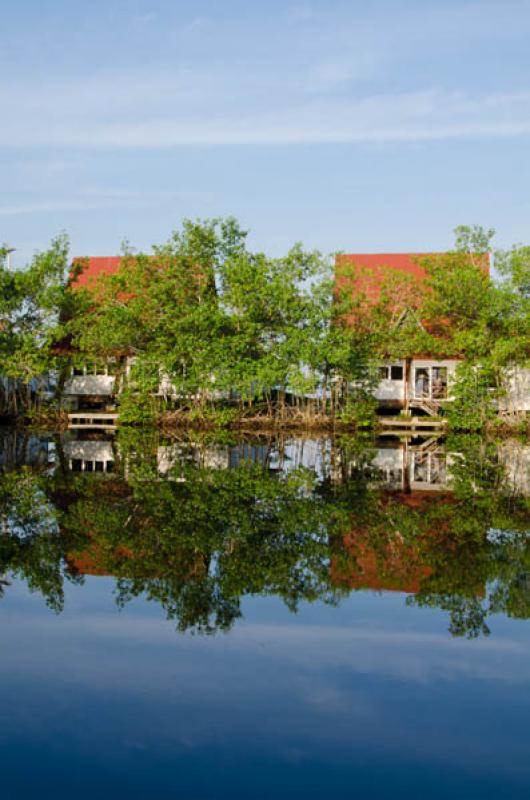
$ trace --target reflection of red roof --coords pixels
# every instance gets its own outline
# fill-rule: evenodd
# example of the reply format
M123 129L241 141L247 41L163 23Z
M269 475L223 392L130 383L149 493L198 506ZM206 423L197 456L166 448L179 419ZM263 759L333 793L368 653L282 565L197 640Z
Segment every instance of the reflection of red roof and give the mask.
M73 267L81 267L79 274L74 278L73 283L79 286L92 287L101 275L110 275L116 273L122 260L122 256L110 256L92 257L75 257L73 260Z
M347 534L343 538L343 554L333 556L331 560L331 577L333 585L353 589L368 589L376 591L396 591L406 593L419 593L423 581L432 573L432 568L422 563L418 549L406 544L397 536L395 541L387 543L378 555L371 541L371 533L368 529Z
M110 565L113 564L115 570L117 565L126 563L134 558L134 554L130 548L123 545L119 545L115 548L103 548L96 542L91 541L86 548L80 552L69 552L66 557L69 566L77 572L88 575L98 575L103 576L112 574Z

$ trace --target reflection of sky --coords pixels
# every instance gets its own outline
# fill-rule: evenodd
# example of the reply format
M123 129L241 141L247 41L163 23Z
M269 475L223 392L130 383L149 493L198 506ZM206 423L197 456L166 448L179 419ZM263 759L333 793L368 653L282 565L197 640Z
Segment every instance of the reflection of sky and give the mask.
M0 753L2 761L2 797L92 797L275 798L291 797L524 798L530 788L527 723L530 709L530 643L527 623L494 618L492 639L475 641L451 639L444 613L405 607L403 595L355 593L338 608L306 604L293 616L275 599L249 599L243 604L244 620L230 634L204 637L177 634L156 606L136 600L119 613L113 602L111 580L88 578L84 587L68 587L65 612L58 617L45 609L40 598L17 586L9 587L0 607L3 646L0 667Z

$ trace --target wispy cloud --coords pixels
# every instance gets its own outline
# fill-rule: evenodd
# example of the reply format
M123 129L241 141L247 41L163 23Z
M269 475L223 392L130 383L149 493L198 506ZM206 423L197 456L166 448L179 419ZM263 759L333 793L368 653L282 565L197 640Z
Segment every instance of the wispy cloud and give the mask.
M316 90L333 89L347 85L367 72L370 68L366 62L362 63L359 59L353 62L349 60L329 60L317 65L310 73L310 79L313 85Z
M199 31L204 29L208 26L208 22L207 18L198 16L192 19L186 26L186 30L189 32L195 31Z
M205 201L211 200L211 193L205 192L181 191L136 191L110 188L108 189L87 189L81 192L70 191L62 196L40 200L27 199L19 203L15 202L0 204L0 217L12 217L25 215L55 213L59 211L82 211L108 209L116 209L147 206L151 207L157 203L166 203L172 200L181 199L200 198Z
M3 90L0 100L7 111L0 133L0 144L4 147L50 146L75 148L150 149L200 145L270 145L334 143L376 143L415 142L474 137L512 137L530 135L530 92L475 94L438 89L362 96L328 96L324 91L312 96L294 83L276 91L273 83L261 86L260 103L252 102L252 82L241 82L236 93L227 75L198 75L182 72L172 78L151 76L114 82L92 80L85 86L64 85L47 97L38 92L22 96L15 91ZM323 71L321 77L335 83L347 80L348 72L337 66ZM30 118L38 109L41 124L32 125Z
M314 12L311 6L307 4L299 4L291 7L287 9L286 16L288 24L296 26L307 21L314 19Z
M157 18L156 14L152 12L146 13L134 16L132 21L135 27L141 28L154 22Z

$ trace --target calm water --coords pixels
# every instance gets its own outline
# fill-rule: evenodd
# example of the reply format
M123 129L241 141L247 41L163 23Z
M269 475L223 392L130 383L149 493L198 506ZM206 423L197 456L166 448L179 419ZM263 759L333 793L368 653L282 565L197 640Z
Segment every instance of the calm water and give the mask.
M321 440L165 441L150 433L129 432L118 437L28 436L0 428L0 553L2 646L0 692L1 798L16 798L253 798L527 798L530 794L530 446L513 442L496 447L475 439L392 441Z

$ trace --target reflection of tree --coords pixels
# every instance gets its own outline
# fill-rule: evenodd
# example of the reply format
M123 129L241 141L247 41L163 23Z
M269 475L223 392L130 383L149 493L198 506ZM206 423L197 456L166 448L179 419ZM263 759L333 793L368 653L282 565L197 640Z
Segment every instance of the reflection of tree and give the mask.
M118 580L118 597L120 604L141 594L162 604L170 618L176 619L180 629L194 628L202 632L228 628L240 613L240 597L246 594L276 594L294 611L301 600L330 599L327 537L329 506L312 491L314 478L302 470L283 476L272 475L261 467L246 464L229 471L184 466L177 469L178 481L133 479L130 485L108 484L103 505L101 493L94 491L94 481L78 481L79 494L63 519L71 545L69 557L72 568L115 575Z
M488 617L498 612L525 619L530 616L530 548L526 533L528 526L528 501L510 494L494 448L472 438L452 442L451 492L390 492L377 485L369 452L360 440L339 443L332 473L319 480L304 468L283 474L272 473L265 464L242 463L230 470L201 467L205 459L192 460L184 447L182 460L162 479L157 470L157 435L132 436L121 452L124 477L117 475L72 474L58 468L54 476L40 477L24 469L0 475L0 575L15 574L44 595L51 608L62 608L64 578L79 579L85 574L115 576L118 602L124 604L141 595L161 605L180 630L211 632L228 629L241 614L241 598L251 594L279 596L293 612L304 601L334 602L354 589L407 591L409 605L438 608L449 614L451 634L472 637L488 633Z
M367 488L361 471L351 474L351 480L334 493L334 503L341 493L343 505L349 496L354 512L350 514L349 523L333 541L331 565L333 584L342 588L403 591L410 594L408 605L439 608L449 613L451 634L472 637L488 634L487 618L493 613L503 613L513 616L530 616L530 545L528 538L529 500L514 497L504 467L498 463L496 446L474 437L460 437L449 443L452 451L450 492L388 492L376 487Z
M0 512L2 529L0 539L0 573L8 573L25 580L31 591L39 591L45 598L47 603L54 611L62 610L64 600L63 585L63 562L64 548L58 533L55 509L48 499L44 490L45 480L32 474L29 469L23 468L10 473L0 473ZM10 583L2 580L2 589Z

